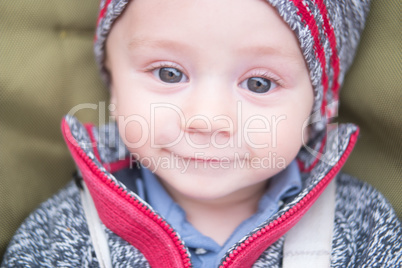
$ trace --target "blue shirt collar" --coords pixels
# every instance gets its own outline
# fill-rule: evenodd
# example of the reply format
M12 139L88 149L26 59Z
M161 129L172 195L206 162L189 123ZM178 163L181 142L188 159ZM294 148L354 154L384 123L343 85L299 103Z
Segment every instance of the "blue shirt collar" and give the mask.
M278 211L284 199L298 194L301 190L301 176L297 165L294 160L287 168L276 175L269 180L269 184L265 193L259 202L258 211L253 215L241 223L227 240L222 247L212 239L202 234L191 225L186 219L186 215L183 209L176 203L173 200L152 172L145 168L141 169L149 204L162 216L166 219L169 224L178 232L185 243L190 250L192 257L191 257L195 267L210 267L217 266L220 259L226 252L231 247L251 231L267 220Z

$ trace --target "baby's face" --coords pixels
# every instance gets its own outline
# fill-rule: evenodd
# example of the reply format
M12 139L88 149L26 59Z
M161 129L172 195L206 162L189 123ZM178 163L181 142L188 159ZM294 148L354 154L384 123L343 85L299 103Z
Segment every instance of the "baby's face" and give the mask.
M310 114L313 103L313 91L306 66L295 36L270 5L260 0L205 0L199 1L177 0L162 1L156 0L136 0L131 2L120 19L113 26L107 42L107 57L106 64L111 74L111 102L117 106L114 112L122 139L133 155L145 166L156 173L170 193L200 200L213 200L226 197L246 195L261 188L268 179L282 170L294 159L302 144L302 133L307 136L303 126Z

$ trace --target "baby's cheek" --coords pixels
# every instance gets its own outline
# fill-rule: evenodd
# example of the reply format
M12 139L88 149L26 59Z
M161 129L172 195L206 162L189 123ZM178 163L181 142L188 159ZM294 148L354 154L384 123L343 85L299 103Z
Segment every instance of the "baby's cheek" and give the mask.
M307 126L303 128L302 135L303 135L302 140L302 145L306 145L308 143L310 135L311 130L311 126Z
M276 135L271 139L276 141L272 143L274 149L275 148L278 155L284 157L289 162L291 162L295 156L296 156L302 145L302 134L303 132L302 125L295 121L290 119L287 119L278 127L274 135Z
M184 137L184 130L180 127L181 117L176 113L168 111L163 112L161 111L152 115L150 122L150 144L159 147L169 148L179 143Z
M242 136L242 139L246 144L249 148L258 149L271 148L276 141L276 137L275 130L276 132L276 127L271 120L269 120L265 117L257 115L250 117L242 124L242 128L237 130L241 133L237 133Z
M119 133L125 145L130 149L134 149L139 148L143 146L148 143L149 137L149 130L148 123L142 118L138 116L133 115L128 117L117 117L117 122L119 129Z

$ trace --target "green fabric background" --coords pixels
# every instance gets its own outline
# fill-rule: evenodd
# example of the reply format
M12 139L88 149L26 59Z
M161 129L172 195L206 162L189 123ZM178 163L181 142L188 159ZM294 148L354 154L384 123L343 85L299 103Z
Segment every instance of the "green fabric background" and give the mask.
M92 51L92 44L99 0L84 1L80 0L58 0L14 1L0 1L0 151L0 256L2 256L10 238L21 223L33 209L52 195L69 181L75 168L61 135L60 124L62 116L79 103L94 103L107 99L107 92L99 78ZM84 122L97 122L98 111L87 109L76 114Z
M32 210L66 184L71 178L74 166L60 133L60 119L75 105L85 103L98 103L107 99L107 91L100 81L92 54L92 42L99 0L59 0L13 1L0 1L0 256L2 256L10 238L21 223ZM347 77L345 86L342 90L340 120L355 122L361 126L361 139L344 170L371 183L387 196L401 217L402 213L401 187L402 167L402 123L401 69L400 0L385 1L373 0L372 9L355 64ZM85 109L75 115L83 122L98 122L98 110Z
M372 0L371 9L368 19L354 63L346 77L341 93L339 118L341 122L353 122L360 126L360 140L342 170L370 183L386 196L397 212L400 219L402 218L402 77L402 58L401 11L402 1L396 0L388 1Z

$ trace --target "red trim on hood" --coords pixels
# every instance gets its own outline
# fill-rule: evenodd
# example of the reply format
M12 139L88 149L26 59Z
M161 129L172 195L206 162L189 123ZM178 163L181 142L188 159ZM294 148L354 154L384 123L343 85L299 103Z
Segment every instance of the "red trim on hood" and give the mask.
M325 32L330 43L331 51L332 51L331 60L331 65L333 69L334 72L333 77L333 82L332 89L334 98L337 99L338 97L338 91L340 84L339 86L338 80L340 68L339 62L339 58L337 50L337 45L336 38L333 27L332 26L329 20L328 13L326 6L323 1L324 0L315 0L316 3L319 8L321 15L323 19L323 24Z
M316 58L319 60L322 70L322 74L323 96L323 101L321 107L321 114L325 116L326 96L328 88L328 77L326 67L326 61L325 52L321 43L320 38L319 30L317 24L313 15L310 11L304 4L302 0L291 0L298 9L298 15L300 15L302 20L309 29L314 40L314 44L313 46L315 53Z
M110 5L111 0L107 0L105 4L101 10L100 10L96 25L97 27L99 24L101 19L103 19L103 17L104 17L107 10L109 3Z
M133 196L129 195L103 172L98 167L86 154L79 146L74 138L66 121L62 119L62 131L64 138L90 192L101 220L109 229L140 250L152 267L170 267L174 268L191 266L190 259L184 246L171 227L158 216Z
M251 267L263 252L278 239L288 231L297 223L313 204L340 170L348 158L356 143L358 138L359 130L356 130L351 136L347 147L344 153L338 162L318 184L298 203L295 206L265 227L261 229L238 246L225 260L220 267L228 267L235 268Z

